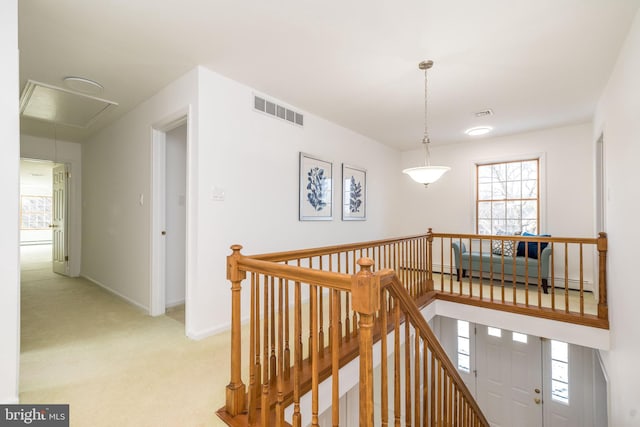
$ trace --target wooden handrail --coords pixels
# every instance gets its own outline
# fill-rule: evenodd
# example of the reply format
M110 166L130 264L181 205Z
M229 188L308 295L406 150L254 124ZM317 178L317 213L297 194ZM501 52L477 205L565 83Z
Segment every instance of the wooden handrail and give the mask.
M365 242L336 245L306 249L251 255L250 257L254 259L275 262L280 262L332 254L369 248L377 246L382 246L402 241L406 241L426 237L423 235L413 235L397 238L393 238L369 241Z

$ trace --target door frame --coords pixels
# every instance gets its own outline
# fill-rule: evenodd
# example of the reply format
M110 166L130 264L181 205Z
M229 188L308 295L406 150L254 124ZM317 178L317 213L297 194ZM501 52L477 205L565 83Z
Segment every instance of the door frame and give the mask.
M150 237L151 255L150 260L151 280L149 314L153 316L164 315L166 308L166 281L165 272L166 240L162 235L166 214L165 180L166 176L166 133L178 127L186 124L187 128L186 153L187 160L186 169L186 208L185 277L185 330L189 331L190 319L189 313L190 277L189 266L191 239L190 224L191 200L191 181L190 176L191 164L190 160L192 132L190 128L191 122L191 114L190 107L185 107L152 125L151 132L151 169L152 175L151 212L151 230Z

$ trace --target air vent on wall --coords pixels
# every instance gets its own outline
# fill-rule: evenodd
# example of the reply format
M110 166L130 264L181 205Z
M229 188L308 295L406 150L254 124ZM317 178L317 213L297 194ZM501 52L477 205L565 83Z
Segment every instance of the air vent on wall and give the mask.
M304 126L304 119L303 114L294 111L262 97L256 96L254 94L254 109L267 114L276 118L279 118L293 124Z

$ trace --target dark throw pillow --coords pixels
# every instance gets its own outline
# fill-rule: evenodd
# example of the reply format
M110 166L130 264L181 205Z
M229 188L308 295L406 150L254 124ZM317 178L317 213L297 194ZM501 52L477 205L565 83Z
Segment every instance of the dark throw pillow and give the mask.
M539 255L538 248L539 246L540 253L548 246L548 242L522 242L518 242L517 251L517 256L528 256L529 258L538 259ZM552 237L548 234L543 234L539 235L533 234L527 232L523 232L522 235L524 237ZM527 249L524 248L527 247Z

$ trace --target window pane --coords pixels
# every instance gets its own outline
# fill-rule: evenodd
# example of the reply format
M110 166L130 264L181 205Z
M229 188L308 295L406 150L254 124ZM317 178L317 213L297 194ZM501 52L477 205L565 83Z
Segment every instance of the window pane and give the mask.
M501 336L501 329L492 327L488 327L488 335L491 336L500 338Z
M526 180L528 179L533 180L537 180L538 176L537 172L538 164L538 160L533 160L529 161L524 161L521 163L522 167L522 178L520 179Z
M458 332L458 336L462 337L469 338L469 323L466 321L458 320L457 322Z
M509 181L511 182L507 182L507 198L513 199L516 198L521 198L522 193L521 189L522 185L521 181Z
M527 181L522 181L522 198L536 198L537 196L537 181L533 180L525 180Z
M568 384L556 380L552 380L552 399L568 404L568 396L569 398L568 389Z
M504 202L494 202L492 205L492 218L495 219L506 219L506 203Z
M518 201L510 201L506 203L506 208L507 210L506 215L507 219L519 219L523 217L522 212L522 202Z
M466 372L470 372L470 357L467 355L465 355L458 353L458 369Z
M502 181L498 182L494 182L492 185L492 199L496 200L500 200L505 199L507 194L506 189L506 183Z
M563 361L568 363L568 347L567 343L553 340L551 342L551 356L553 360Z
M515 332L514 331L512 337L513 341L524 343L526 344L527 342L527 335Z
M491 165L492 169L492 179L494 182L499 181L505 181L506 179L506 164L502 163L504 164L495 164Z
M478 218L481 219L490 219L491 217L491 202L479 202L478 205Z
M490 183L491 181L491 166L489 165L481 165L479 166L478 167L478 183Z
M487 235L491 234L492 225L492 221L490 220L479 220L478 223L478 233L481 234L487 234Z
M478 187L478 199L481 200L490 200L492 197L492 187L491 183L486 183L484 184L479 184Z
M522 162L513 162L507 164L507 177L509 181L520 181L521 179L521 174Z
M458 352L465 355L469 355L470 354L469 349L469 344L470 340L467 338L459 337L458 340Z
M567 363L555 360L552 360L552 378L560 381L568 383L568 365Z

